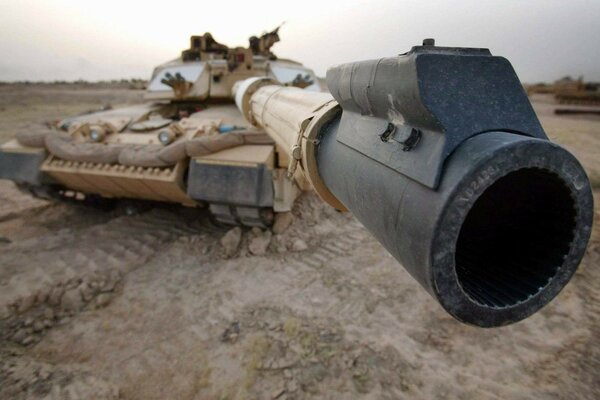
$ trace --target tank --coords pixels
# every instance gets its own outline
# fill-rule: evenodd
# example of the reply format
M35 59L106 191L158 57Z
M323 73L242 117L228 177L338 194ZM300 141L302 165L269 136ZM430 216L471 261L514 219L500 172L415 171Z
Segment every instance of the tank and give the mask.
M581 105L588 105L595 106L600 105L600 85L596 83L588 83L584 82L582 76L576 80L566 77L554 83L554 96L555 100L558 104Z
M31 188L50 188L55 192L168 201L193 206L207 205L220 222L267 226L275 213L289 211L299 192L312 188L323 201L340 211L349 211L448 313L461 322L481 327L499 327L522 320L539 311L563 289L578 268L590 237L594 213L591 186L583 167L571 153L549 140L510 62L482 48L438 47L431 38L405 53L391 57L348 63L328 69L326 81L329 92L322 92L313 72L294 62L275 58L269 49L278 39L277 30L251 39L248 48L231 49L216 42L209 34L191 37L191 46L176 60L157 67L149 84L145 105L66 119L53 131L31 132L5 145L0 154L1 174Z
M299 193L310 188L301 174L290 180L285 177L288 163L287 154L262 130L249 124L235 106L231 91L237 82L252 77L267 78L282 85L299 87L307 91L323 91L315 73L296 61L278 58L272 51L272 46L280 40L277 28L260 36L250 36L248 47L229 47L216 41L210 33L191 36L189 47L181 52L180 56L155 68L147 86L143 104L80 115L62 120L52 129L41 127L37 130L19 134L0 148L0 178L10 179L34 195L44 197L85 199L102 198L119 199L124 198L176 203L191 207L208 207L217 220L223 223L265 227L272 222L276 213L289 211Z

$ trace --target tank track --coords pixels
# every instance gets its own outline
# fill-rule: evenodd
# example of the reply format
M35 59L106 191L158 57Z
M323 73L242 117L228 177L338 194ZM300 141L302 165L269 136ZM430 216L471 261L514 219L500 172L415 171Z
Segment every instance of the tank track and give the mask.
M16 186L20 192L31 196L38 199L47 200L52 200L57 198L58 194L58 190L52 186L48 185L32 185L25 183L16 183Z
M86 194L50 185L37 186L25 184L19 184L18 188L23 192L39 199L75 203L105 209L115 208L118 203L125 203L144 208L143 205L151 204L156 202L131 199L106 198L99 195L91 194ZM263 207L255 207L239 206L220 204L209 204L209 211L215 221L222 224L228 225L252 227L267 228L273 224L274 218L274 213L271 208Z
M251 227L267 228L272 225L274 218L274 211L270 208L266 208L239 206L220 204L209 204L209 211L217 222L228 225L241 225Z
M38 199L80 204L105 209L115 208L118 199L107 198L93 194L86 194L51 185L41 185L19 184L16 186L22 192L30 195Z

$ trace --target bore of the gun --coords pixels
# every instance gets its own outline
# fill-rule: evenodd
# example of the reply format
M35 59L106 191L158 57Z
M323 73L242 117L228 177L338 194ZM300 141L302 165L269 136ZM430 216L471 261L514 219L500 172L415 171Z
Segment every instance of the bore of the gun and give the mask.
M541 292L554 278L569 252L574 235L576 213L575 204L569 189L561 177L550 171L536 168L527 168L510 173L497 181L483 193L470 210L460 231L456 248L455 261L456 275L460 285L469 298L480 305L496 308L508 307L524 302Z

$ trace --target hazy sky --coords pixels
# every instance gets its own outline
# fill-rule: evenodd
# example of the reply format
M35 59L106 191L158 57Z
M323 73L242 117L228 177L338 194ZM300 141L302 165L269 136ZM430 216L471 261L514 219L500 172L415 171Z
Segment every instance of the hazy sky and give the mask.
M166 0L162 1L92 0L0 0L0 80L74 80L80 78L90 80L137 77L148 78L154 65L176 57L189 44L189 35L210 32L223 44L247 46L247 38L286 22L280 33L282 41L274 46L274 52L280 56L301 61L322 76L329 66L344 62L395 55L406 51L426 37L434 37L437 44L447 46L488 47L495 54L508 57L523 81L554 80L565 75L583 75L588 80L600 81L600 1L567 0L429 1L372 0L368 1L349 0L334 2L306 0L286 1L200 1Z

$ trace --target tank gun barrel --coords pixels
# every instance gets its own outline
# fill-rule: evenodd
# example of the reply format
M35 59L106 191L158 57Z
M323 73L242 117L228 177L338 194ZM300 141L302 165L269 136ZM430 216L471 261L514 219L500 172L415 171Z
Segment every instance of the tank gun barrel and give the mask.
M528 317L543 307L561 291L576 270L584 254L591 230L593 211L591 188L584 170L572 154L548 140L510 63L504 58L493 56L485 49L443 48L428 43L400 56L337 66L327 71L327 82L331 93L316 93L279 85L267 79L245 80L236 88L236 103L247 119L267 132L290 158L289 176L293 177L298 167L322 199L338 209L350 211L442 306L449 313L460 321L482 327L502 326Z

